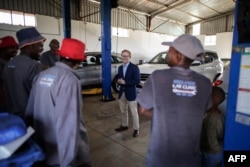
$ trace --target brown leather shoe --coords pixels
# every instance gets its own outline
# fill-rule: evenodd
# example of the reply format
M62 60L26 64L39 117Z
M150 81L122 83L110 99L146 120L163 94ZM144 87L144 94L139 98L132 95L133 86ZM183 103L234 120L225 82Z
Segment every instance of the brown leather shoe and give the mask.
M123 131L128 130L128 126L120 126L120 127L115 129L115 131L119 132Z

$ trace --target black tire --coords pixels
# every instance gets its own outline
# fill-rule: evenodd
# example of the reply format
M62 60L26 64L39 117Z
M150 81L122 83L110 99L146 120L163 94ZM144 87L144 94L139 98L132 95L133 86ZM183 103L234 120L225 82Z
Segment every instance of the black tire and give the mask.
M118 93L120 88L120 86L117 81L117 75L116 75L113 80L112 83L112 88L114 92Z

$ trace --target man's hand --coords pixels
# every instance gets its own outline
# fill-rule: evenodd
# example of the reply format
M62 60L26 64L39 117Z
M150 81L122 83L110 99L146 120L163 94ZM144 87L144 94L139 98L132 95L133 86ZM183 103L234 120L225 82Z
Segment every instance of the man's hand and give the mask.
M153 113L152 114L153 110L152 109L148 110L144 108L138 103L137 104L139 114L144 115L142 116L152 117Z
M125 84L125 80L124 80L121 78L116 81L120 84L124 84L123 85Z

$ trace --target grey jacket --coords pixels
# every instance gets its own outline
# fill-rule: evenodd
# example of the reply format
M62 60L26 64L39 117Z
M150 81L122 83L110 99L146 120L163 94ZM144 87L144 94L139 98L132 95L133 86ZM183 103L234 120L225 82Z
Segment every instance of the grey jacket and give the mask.
M27 104L31 89L32 85L32 82L35 76L43 70L41 64L36 61L25 55L18 55L11 60L5 65L4 70L4 82L5 86L6 98L8 105L8 109L11 113L16 114L22 117L24 116L24 114Z
M28 123L34 126L36 139L45 152L47 165L58 165L61 167L72 166L76 166L80 164L90 164L87 132L82 115L82 105L81 88L77 78L70 67L63 63L57 62L54 67L48 69L40 73L40 75L35 79L30 96L25 117Z

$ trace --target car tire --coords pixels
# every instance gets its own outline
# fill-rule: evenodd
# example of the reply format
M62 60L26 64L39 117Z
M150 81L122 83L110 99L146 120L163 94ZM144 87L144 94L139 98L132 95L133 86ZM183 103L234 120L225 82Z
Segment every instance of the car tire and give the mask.
M117 75L116 75L113 80L112 83L112 88L114 91L114 92L118 93L120 88L120 86L117 81L118 77L117 79Z

